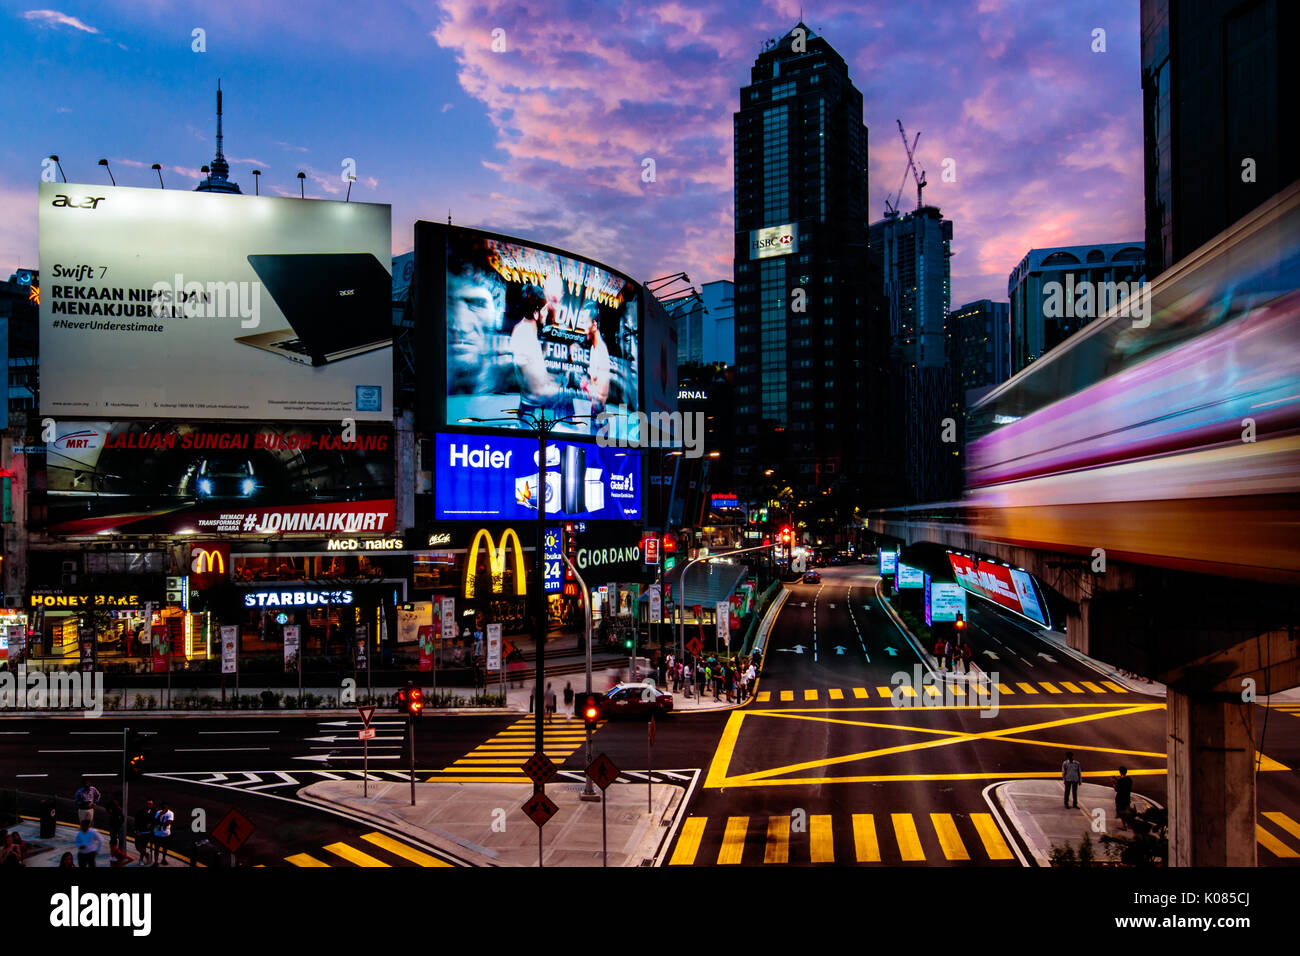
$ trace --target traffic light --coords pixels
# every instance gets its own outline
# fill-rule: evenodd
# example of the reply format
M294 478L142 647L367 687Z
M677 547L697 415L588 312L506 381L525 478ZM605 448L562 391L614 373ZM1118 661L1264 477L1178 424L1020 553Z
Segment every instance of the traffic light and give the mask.
M954 628L956 632L960 634L964 631L966 624L960 611L957 614L954 623Z
M412 717L420 716L424 708L423 691L413 682L408 682L406 686L398 690L397 695L398 710Z
M781 528L780 536L780 540L783 545L789 545L792 541L792 529L788 526Z
M125 746L125 771L127 779L139 779L145 774L146 756L139 734L128 730L126 737Z
M623 644L625 650L632 651L635 646L635 638L633 632L627 631L625 636Z
M665 554L675 554L677 551L677 540L676 535L665 534L663 537L663 550Z
M596 695L589 695L583 704L581 710L586 728L591 729L595 727L598 721L599 715L599 710L596 701Z
M405 687L399 688L396 694L396 707L401 712L408 712L410 693L410 683Z

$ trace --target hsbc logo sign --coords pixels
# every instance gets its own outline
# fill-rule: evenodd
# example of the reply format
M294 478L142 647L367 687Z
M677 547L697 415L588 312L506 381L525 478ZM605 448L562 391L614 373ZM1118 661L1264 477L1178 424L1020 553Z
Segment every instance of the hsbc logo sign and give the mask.
M750 259L759 259L790 254L798 250L798 231L795 223L750 231Z

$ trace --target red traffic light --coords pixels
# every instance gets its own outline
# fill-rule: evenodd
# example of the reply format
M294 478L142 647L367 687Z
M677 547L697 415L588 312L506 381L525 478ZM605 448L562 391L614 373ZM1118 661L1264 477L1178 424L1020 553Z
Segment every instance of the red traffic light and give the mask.
M960 632L965 629L966 623L959 612L956 617L954 624L955 630Z
M677 543L676 536L673 536L665 534L663 537L663 551L666 553L675 553L677 549Z
M790 527L785 527L781 529L780 536L781 542L784 544L788 544L791 542L792 530Z
M412 716L418 716L422 713L424 705L422 688L417 687L412 687L408 693L407 711Z
M399 710L407 710L409 702L410 690L409 686L398 689L396 696L397 706Z

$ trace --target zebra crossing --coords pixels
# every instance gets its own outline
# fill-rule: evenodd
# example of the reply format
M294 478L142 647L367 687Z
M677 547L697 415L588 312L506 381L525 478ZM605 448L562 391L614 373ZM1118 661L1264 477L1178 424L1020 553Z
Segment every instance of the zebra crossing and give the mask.
M1019 859L991 813L874 813L830 814L763 816L689 817L684 821L667 865L872 864L892 865L939 861L985 865L1018 865Z
M452 867L453 864L381 832L376 831L360 835L354 840L335 841L310 852L300 852L283 857L285 862L298 868L351 867L381 868L397 866L412 866L433 868Z
M758 691L754 699L757 704L773 703L850 702L856 701L891 700L896 693L910 699L920 697L922 693L933 698L948 696L981 700L988 698L995 687L1000 696L1034 696L1043 697L1081 695L1125 695L1133 692L1110 680L1092 681L1015 681L991 683L973 678L968 684L959 679L940 685L923 685L920 689L907 685L901 687L882 685L871 687L784 689Z
M427 779L428 782L461 782L530 783L521 766L534 753L536 720L532 715L517 720L495 735ZM583 722L558 716L544 726L544 752L558 767L586 744L586 733Z
M240 771L218 772L207 771L175 772L150 774L150 778L169 779L186 783L219 786L225 788L250 792L262 792L297 789L322 780L362 780L366 774L360 769L309 769L294 768L287 771ZM373 782L409 781L409 771L370 769L369 779Z

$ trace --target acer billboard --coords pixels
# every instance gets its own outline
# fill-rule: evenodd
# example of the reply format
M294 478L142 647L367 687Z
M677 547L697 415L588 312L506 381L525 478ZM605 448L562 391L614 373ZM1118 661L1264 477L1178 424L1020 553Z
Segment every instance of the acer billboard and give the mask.
M977 561L964 555L949 553L948 557L956 581L968 591L1046 627L1050 626L1045 604L1039 597L1037 588L1031 575L1024 571L987 561Z

